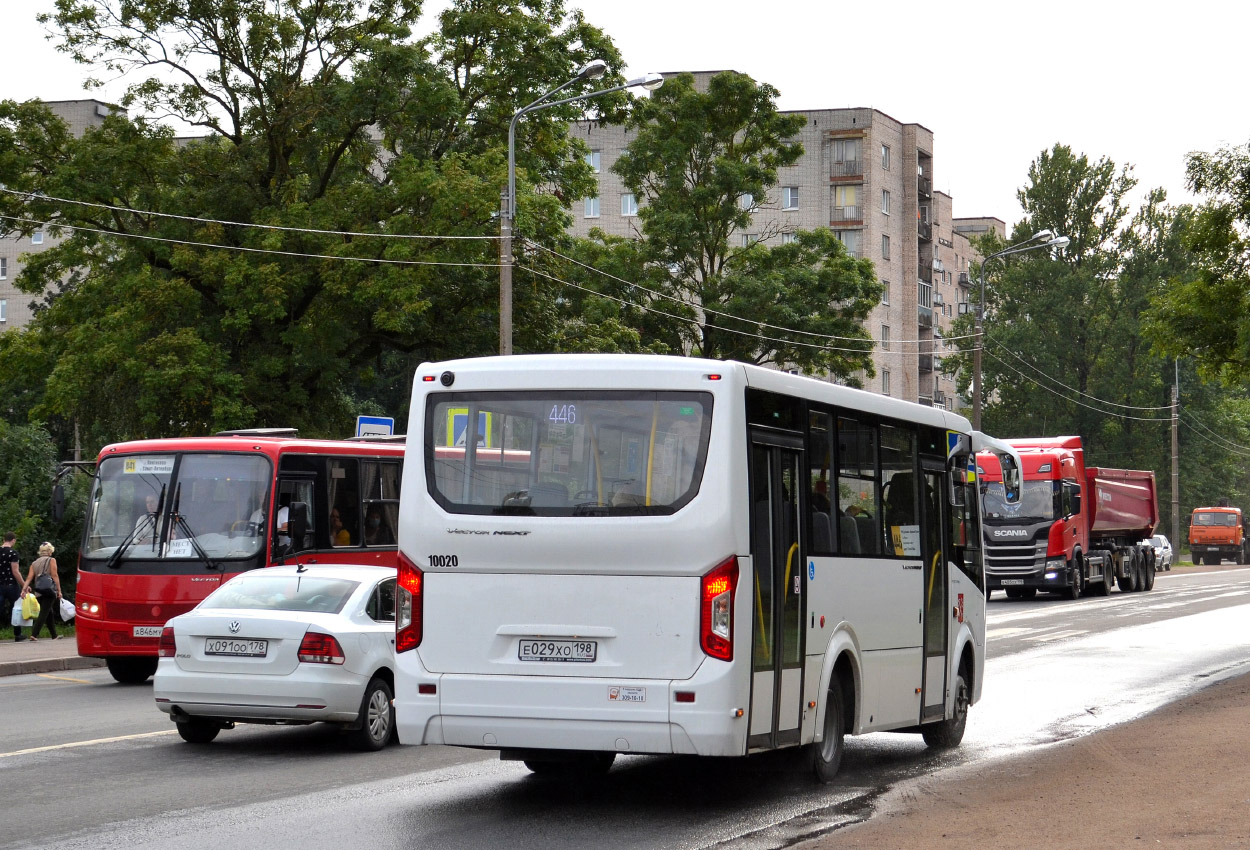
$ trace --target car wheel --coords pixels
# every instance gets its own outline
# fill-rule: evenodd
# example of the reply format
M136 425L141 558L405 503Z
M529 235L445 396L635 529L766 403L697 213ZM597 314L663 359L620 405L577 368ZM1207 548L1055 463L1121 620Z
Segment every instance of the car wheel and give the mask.
M118 683L127 684L140 684L144 682L156 672L158 662L157 658L135 657L115 657L107 659L107 667L111 675Z
M836 680L828 690L823 729L823 741L809 745L811 757L810 761L815 777L819 782L827 784L832 782L838 772L844 752L845 723L841 687Z
M221 727L215 723L199 718L191 718L176 723L179 734L187 743L201 745L211 743L217 736Z
M922 736L927 746L934 748L952 748L960 745L965 730L970 704L970 691L962 667L955 680L955 698L954 715L948 719L922 727Z
M394 733L394 709L392 703L393 694L391 688L382 678L372 678L365 690L358 719L359 728L352 730L353 745L361 751L377 751L383 749L390 741Z

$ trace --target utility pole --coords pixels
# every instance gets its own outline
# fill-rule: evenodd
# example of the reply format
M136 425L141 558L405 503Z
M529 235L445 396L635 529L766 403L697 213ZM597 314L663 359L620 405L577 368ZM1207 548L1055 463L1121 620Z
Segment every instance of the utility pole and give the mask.
M1177 361L1173 391L1171 425L1171 451L1172 455L1171 476L1172 504L1172 534L1171 538L1174 554L1179 551L1180 543L1180 508L1179 485L1179 444L1178 435L1179 413L1179 366Z

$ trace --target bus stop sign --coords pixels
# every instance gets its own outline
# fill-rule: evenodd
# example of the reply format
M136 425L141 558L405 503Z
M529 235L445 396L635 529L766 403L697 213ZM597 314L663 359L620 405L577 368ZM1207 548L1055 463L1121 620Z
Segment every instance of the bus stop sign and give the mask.
M389 417L382 417L359 415L357 419L356 436L360 437L367 436L391 436L394 432L394 419Z

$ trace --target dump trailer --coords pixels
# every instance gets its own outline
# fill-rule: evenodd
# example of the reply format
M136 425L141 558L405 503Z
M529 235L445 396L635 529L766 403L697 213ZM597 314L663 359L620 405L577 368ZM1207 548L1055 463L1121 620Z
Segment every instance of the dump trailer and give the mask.
M1005 441L1018 450L1022 464L1022 493L1016 505L1005 500L996 456L977 455L983 502L987 595L1000 588L1011 598L1028 598L1040 591L1057 593L1074 600L1083 594L1106 595L1116 584L1124 591L1149 590L1154 586L1155 556L1149 540L1159 520L1154 472L1086 466L1081 438L1074 437L1026 438Z

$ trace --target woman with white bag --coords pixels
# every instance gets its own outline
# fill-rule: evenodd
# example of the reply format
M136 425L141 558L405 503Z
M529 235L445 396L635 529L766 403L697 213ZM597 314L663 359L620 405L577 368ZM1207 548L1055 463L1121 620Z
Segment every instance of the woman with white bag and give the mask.
M34 642L46 622L48 632L53 640L61 638L56 632L54 612L58 609L58 603L62 595L56 560L52 556L55 550L51 542L43 542L38 550L40 556L31 563L22 590L23 597L29 591L36 593L40 607L38 618L35 620L30 640Z

